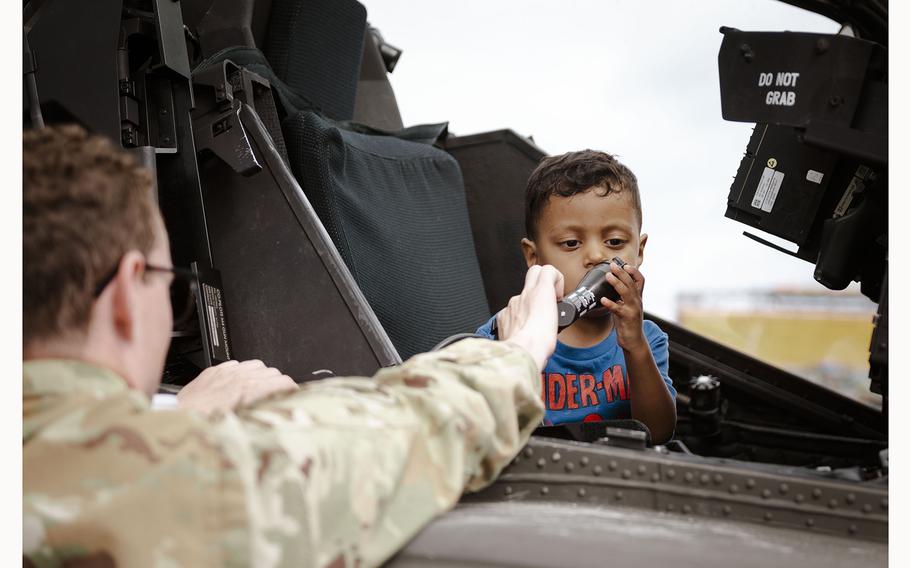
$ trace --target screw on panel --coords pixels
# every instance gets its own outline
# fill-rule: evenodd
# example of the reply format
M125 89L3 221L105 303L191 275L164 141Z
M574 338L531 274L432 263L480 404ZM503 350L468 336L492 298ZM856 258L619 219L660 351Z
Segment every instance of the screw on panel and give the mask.
M836 499L831 499L828 503L828 507L831 509L835 509L838 505L838 503Z
M524 456L530 458L533 454L534 453L533 448L529 447L527 447L524 451Z
M693 481L694 477L692 473L687 471L684 477L684 478L687 483L691 483Z
M855 503L856 499L856 497L853 493L848 493L846 497L846 502L850 504L851 504Z
M618 465L616 461L611 459L608 463L608 467L610 471L614 471L617 469Z
M545 467L546 463L546 462L545 458L539 458L537 462L537 467L542 469L543 468Z
M683 506L682 510L684 514L689 514L693 511L692 510L691 506L687 504Z
M751 62L754 58L754 54L751 48L747 43L743 43L740 47L741 54L746 62Z
M672 512L675 508L673 504L667 504L665 508L667 512Z
M585 488L579 488L577 493L579 497L585 497L587 492Z
M632 475L630 470L626 469L622 471L622 477L625 479L629 479L631 476Z
M543 495L547 495L549 492L549 488L546 486L544 486L540 488L540 493Z
M668 479L674 479L676 475L676 474L675 470L671 468L667 471L666 475Z
M856 524L850 524L848 528L848 532L851 534L855 534L858 532L858 528Z
M822 493L820 489L817 488L812 491L812 495L813 499L818 499L821 497Z
M735 484L731 484L729 488L729 492L732 494L733 494L737 493L739 489L737 485Z
M644 475L647 471L647 469L645 465L639 465L637 469L637 473L640 475Z
M710 476L707 474L703 474L700 476L700 480L701 484L708 484L710 481Z
M660 477L659 473L653 473L651 477L651 481L655 483L660 481Z
M789 490L789 485L785 483L781 483L779 487L779 492L782 494L786 494Z
M830 43L827 38L820 38L815 45L816 52L819 54L823 54L827 52L830 46Z
M771 521L773 518L773 514L770 512L765 512L763 516L764 519L767 523L767 521Z
M518 465L521 461L521 460L519 456L517 456L513 459L512 464L513 465Z
M567 462L565 465L565 469L567 472L571 472L573 471L575 466L574 465L572 462Z
M762 498L767 499L769 499L771 496L771 491L768 489L766 489L762 491Z
M722 509L722 511L723 515L728 516L732 513L732 509L729 505L725 505Z
M815 523L813 519L811 518L807 518L805 522L805 524L807 527L811 528L813 527Z
M869 504L865 504L862 508L863 513L867 513L865 514L871 513L872 509L871 505Z
M554 452L551 457L552 461L556 462L560 461L561 457L561 454L557 451L558 452Z
M749 478L751 479L747 479L746 484L747 488L751 489L755 487L756 483L754 480L754 479Z
M802 494L797 494L795 497L795 502L800 503L804 502L805 498Z
M887 510L888 508L888 500L885 498L883 498L880 503L880 507L884 510Z
M506 486L504 490L505 495L511 495L513 492L513 488L510 486Z
M602 471L602 467L598 465L593 468L593 473L596 477L597 476L601 475Z
M623 499L624 495L625 494L621 491L617 491L615 495L615 499L618 501Z
M724 479L722 475L720 474L715 474L713 480L716 485L718 485L722 484Z
M589 463L589 459L587 456L583 456L580 460L580 466L584 467L588 465Z

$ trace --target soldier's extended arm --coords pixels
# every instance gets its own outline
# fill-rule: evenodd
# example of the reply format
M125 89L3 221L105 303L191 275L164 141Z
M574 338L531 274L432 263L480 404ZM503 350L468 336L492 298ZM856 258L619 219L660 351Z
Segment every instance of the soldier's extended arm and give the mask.
M380 371L373 379L332 379L308 384L290 397L269 401L225 418L218 424L228 459L239 467L227 471L224 487L243 487L250 531L245 543L225 535L228 557L243 557L245 552L263 566L304 559L311 565L378 565L394 553L436 515L451 508L466 488L477 490L492 480L525 443L543 416L539 372L556 344L556 299L562 292L562 275L552 267L533 267L528 273L522 294L513 300L503 316L512 330L502 343L479 339L464 340L440 352L415 356L401 366ZM239 546L236 556L229 553L231 546Z
M307 558L307 565L324 566L343 558L345 565L378 565L401 547L431 519L454 505L465 487L476 490L492 480L522 446L543 415L537 366L525 350L503 343L474 339L460 342L443 351L416 356L399 367L382 371L373 379L332 379L308 384L292 396L267 402L219 421L227 459L237 467L228 469L224 486L244 489L250 533L246 542L224 542L229 547L238 546L237 557L249 556L264 565Z

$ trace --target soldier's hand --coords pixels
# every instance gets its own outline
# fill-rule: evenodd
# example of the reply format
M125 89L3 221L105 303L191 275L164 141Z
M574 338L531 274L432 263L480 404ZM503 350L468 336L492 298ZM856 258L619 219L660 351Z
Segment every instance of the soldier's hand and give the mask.
M259 360L249 360L244 362L230 361L205 369L199 376L184 387L177 396L179 407L207 413L217 410L231 410L251 404L261 399L275 394L296 391L299 387L292 379L275 368L267 367Z
M527 271L524 287L520 295L511 298L507 307L496 316L499 339L521 346L532 355L540 371L544 368L546 361L555 349L558 325L557 300L563 296L564 280L562 273L550 265L539 266L535 265Z

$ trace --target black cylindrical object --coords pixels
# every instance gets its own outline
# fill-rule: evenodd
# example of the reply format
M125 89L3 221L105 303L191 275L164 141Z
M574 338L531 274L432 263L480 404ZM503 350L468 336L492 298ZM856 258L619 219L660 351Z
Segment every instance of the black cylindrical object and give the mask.
M701 435L708 435L716 433L719 429L721 400L720 381L715 377L708 375L703 375L692 379L689 383L689 394L690 398L689 407L694 433Z
M610 264L616 262L620 267L624 267L626 263L617 257L613 259L599 263L589 270L581 280L575 291L562 299L558 304L558 324L560 332L592 309L601 305L600 300L605 297L613 301L619 300L619 293L606 281L605 277L610 271Z

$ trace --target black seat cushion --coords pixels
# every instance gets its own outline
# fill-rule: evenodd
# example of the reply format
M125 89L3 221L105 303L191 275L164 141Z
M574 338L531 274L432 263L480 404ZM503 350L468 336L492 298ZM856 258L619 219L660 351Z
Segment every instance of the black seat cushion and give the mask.
M354 116L355 99L360 71L366 25L366 8L355 0L273 0L265 44L263 50L277 76L296 92L312 101L324 114L334 119L349 120Z
M460 170L454 158L433 146L393 137L355 132L309 111L300 111L286 118L282 125L286 139L292 170L402 358L427 350L451 334L472 331L490 316L474 247Z

